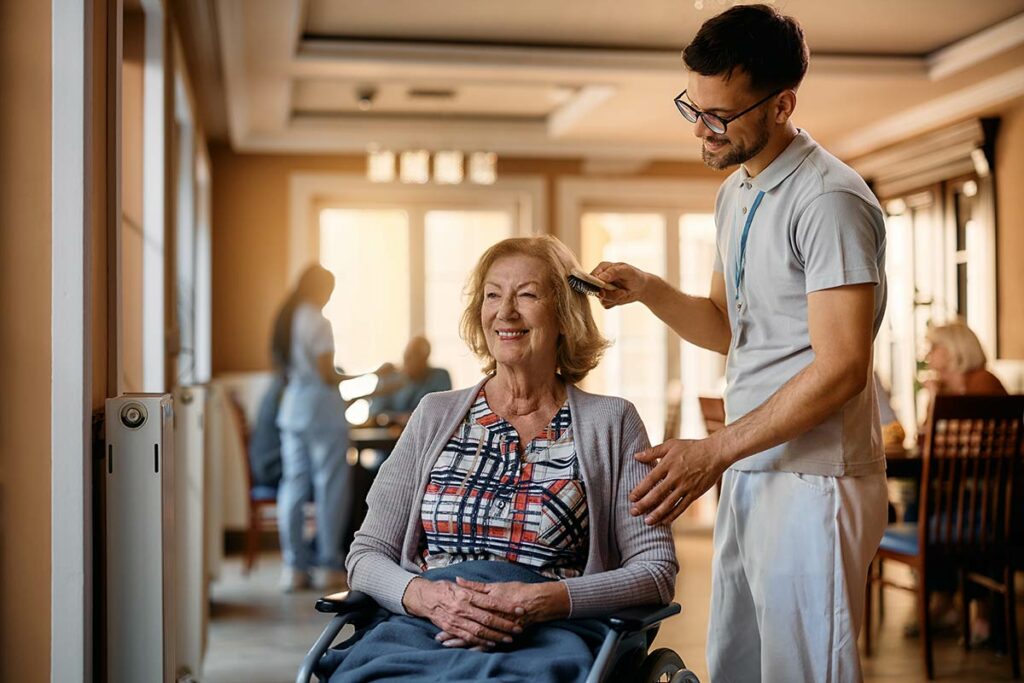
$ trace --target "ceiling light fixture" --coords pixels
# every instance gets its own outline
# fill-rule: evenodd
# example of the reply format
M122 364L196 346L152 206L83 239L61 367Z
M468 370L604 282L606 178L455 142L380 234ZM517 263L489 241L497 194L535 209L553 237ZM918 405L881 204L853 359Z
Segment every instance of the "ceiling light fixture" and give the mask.
M395 152L388 150L370 149L367 156L367 177L371 182L380 183L394 182L396 176L395 161Z
M434 154L433 172L435 183L455 185L461 183L463 179L463 160L464 154L460 151L439 151Z
M375 183L386 183L395 181L397 177L402 183L425 184L431 181L431 170L436 184L453 185L461 184L468 178L469 182L480 185L493 185L497 179L497 154L493 152L479 151L469 154L468 163L464 152L457 150L444 150L433 153L433 161L430 151L422 149L403 151L399 153L372 145L367 152L366 172L368 180ZM396 156L398 162L396 175Z
M401 152L400 159L400 178L403 183L416 184L424 184L430 181L430 153L426 150L409 150Z
M493 152L474 152L470 155L469 166L469 175L470 181L476 184L489 185L496 183L497 171L496 173L497 154Z
M372 107L377 94L377 89L372 86L361 86L356 90L357 102L357 107L362 111L369 111Z

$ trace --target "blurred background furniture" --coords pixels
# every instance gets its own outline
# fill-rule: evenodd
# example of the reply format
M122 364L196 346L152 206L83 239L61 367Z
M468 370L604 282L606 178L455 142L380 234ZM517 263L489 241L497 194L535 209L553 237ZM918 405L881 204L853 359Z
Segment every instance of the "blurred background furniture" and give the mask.
M923 654L928 679L934 677L929 607L930 577L934 573L956 569L964 595L962 620L965 647L970 647L967 585L978 585L1000 596L1007 643L1014 679L1020 676L1016 615L1016 596L1013 579L1019 504L1017 481L1020 477L1022 422L1024 415L1024 396L939 396L934 399L928 416L922 460L919 522L891 525L886 531L875 559L869 568L865 618L865 652L871 654L873 592L876 585L880 596L886 586L916 592ZM912 566L917 575L917 586L898 584L883 577L883 563L886 559Z
M243 572L248 575L255 565L260 545L260 536L262 532L277 529L276 515L277 488L263 485L254 485L251 464L248 454L249 448L249 429L244 408L233 394L230 398L230 418L242 445L242 453L244 462L245 486L248 493L248 522L245 539L245 557L243 565Z
M673 379L668 382L666 386L666 403L663 440L679 438L681 429L683 393L682 384L678 379Z
M706 430L709 436L720 429L725 426L725 415L724 400L719 397L701 396L698 398Z

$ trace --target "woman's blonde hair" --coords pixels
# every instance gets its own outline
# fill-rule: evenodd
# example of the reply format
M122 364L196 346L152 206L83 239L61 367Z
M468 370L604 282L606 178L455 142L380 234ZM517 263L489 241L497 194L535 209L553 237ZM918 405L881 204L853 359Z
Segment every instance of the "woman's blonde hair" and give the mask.
M497 363L488 349L481 319L485 279L490 269L498 259L513 256L525 256L537 258L547 266L548 282L556 302L556 316L561 333L557 341L556 362L558 371L568 383L578 383L599 363L604 351L610 344L600 333L595 322L586 296L570 287L567 279L571 269L579 267L574 255L561 241L550 235L510 238L494 244L482 255L468 279L465 292L469 300L461 318L460 334L469 347L484 363L483 370L485 374L494 373Z
M948 324L937 326L929 326L925 336L932 345L942 345L949 351L952 357L953 370L960 373L964 373L984 368L987 361L985 353L976 335L967 325L960 321L955 321Z

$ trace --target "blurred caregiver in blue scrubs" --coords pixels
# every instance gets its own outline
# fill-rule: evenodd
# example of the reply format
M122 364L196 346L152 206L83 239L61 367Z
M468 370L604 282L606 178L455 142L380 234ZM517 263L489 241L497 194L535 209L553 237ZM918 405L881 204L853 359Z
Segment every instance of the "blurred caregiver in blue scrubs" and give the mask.
M344 559L341 555L341 542L349 522L351 506L347 504L351 480L347 460L348 430L344 415L345 406L337 384L348 377L337 371L334 365L334 340L331 325L321 312L334 290L334 275L318 265L311 265L303 272L297 285L278 313L273 332L273 352L282 367L286 368L287 380L277 419L281 434L283 475L278 494L277 509L284 566L280 583L283 590L290 591L308 587L312 582L318 590L338 586L344 579ZM303 505L312 486L316 510L316 558L303 536ZM315 564L315 576L309 573Z

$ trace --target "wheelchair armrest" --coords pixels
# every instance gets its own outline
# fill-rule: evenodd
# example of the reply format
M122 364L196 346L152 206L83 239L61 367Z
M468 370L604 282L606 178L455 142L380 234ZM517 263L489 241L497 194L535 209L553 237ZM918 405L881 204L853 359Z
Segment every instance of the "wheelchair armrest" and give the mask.
M316 601L315 608L318 612L337 614L367 612L379 608L378 603L370 596L361 592L353 590L349 591L343 591L325 596Z
M681 606L674 602L666 606L656 605L639 606L627 608L601 618L606 623L615 630L621 632L634 632L643 631L664 620L681 612Z

